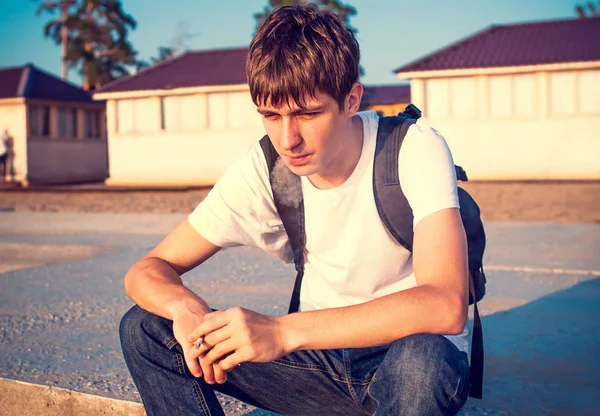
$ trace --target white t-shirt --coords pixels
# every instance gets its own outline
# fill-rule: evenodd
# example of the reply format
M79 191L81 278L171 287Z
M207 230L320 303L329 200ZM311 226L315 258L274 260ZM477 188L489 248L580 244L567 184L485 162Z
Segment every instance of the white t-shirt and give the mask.
M358 113L363 123L364 137L361 156L351 176L341 185L333 189L321 190L314 187L306 177L301 177L304 202L306 238L305 269L300 298L300 309L304 311L353 305L416 286L411 253L396 242L380 220L373 196L373 168L378 122L378 115L373 111ZM190 223L204 237L217 246L228 247L243 245L258 247L288 263L293 261L292 250L274 204L265 157L258 142L244 158L235 163L220 179L208 195L189 216ZM453 160L446 142L438 132L420 121L409 128L399 154L399 176L402 189L413 211L415 225L427 215L446 208L458 207L455 170ZM460 336L447 336L461 350L466 352L469 347L465 330Z

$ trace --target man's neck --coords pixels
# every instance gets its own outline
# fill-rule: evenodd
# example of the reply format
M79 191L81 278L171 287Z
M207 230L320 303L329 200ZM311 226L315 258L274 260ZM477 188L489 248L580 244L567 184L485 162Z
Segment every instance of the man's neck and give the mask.
M335 188L343 184L353 173L361 157L364 138L363 127L363 122L360 116L356 115L350 120L348 135L347 133L348 140L346 144L332 162L331 164L335 166L335 171L322 174L316 174L308 176L309 180L314 187L318 189L330 189Z

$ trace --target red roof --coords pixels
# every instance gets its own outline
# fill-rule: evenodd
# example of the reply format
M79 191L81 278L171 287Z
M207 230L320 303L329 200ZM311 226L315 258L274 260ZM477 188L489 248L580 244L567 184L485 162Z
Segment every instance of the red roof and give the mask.
M0 98L10 98L17 97L18 95L19 84L23 70L22 66L17 68L12 68L0 69Z
M0 99L5 98L13 98L20 97L36 99L44 99L56 101L81 102L93 102L90 94L82 89L41 70L30 64L20 67L0 68Z
M248 49L244 48L233 49L213 50L188 52L180 56L143 70L134 75L117 79L95 91L97 93L165 89L188 87L243 84L247 83L245 72L245 66Z
M600 60L600 17L526 23L509 25L493 26L487 29L397 69L393 73L455 69L517 66Z
M370 105L382 105L395 104L410 103L410 85L380 85L378 86L365 86L362 101Z

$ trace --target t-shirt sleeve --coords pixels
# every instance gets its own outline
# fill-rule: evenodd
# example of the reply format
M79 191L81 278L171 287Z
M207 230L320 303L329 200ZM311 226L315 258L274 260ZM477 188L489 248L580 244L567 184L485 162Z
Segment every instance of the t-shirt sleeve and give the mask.
M399 176L402 189L412 209L414 218L413 227L420 221L427 216L442 209L459 207L454 162L449 148L443 136L434 129L423 123L416 123L409 128L402 145L399 156Z
M202 236L214 244L221 247L230 247L242 245L260 247L264 245L263 230L262 224L264 211L275 210L269 186L265 186L265 179L268 184L268 174L265 159L258 144L251 148L245 156L232 165L218 181L208 195L194 210L188 217L191 224Z

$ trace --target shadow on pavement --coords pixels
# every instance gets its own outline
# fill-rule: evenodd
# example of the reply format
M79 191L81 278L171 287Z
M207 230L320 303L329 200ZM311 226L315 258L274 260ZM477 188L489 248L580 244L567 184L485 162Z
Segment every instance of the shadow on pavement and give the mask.
M484 317L483 322L486 357L483 400L472 400L467 403L467 415L469 407L501 410L513 414L592 414L597 411L597 404L600 399L600 346L600 277L582 282L570 288L551 294L518 307Z

